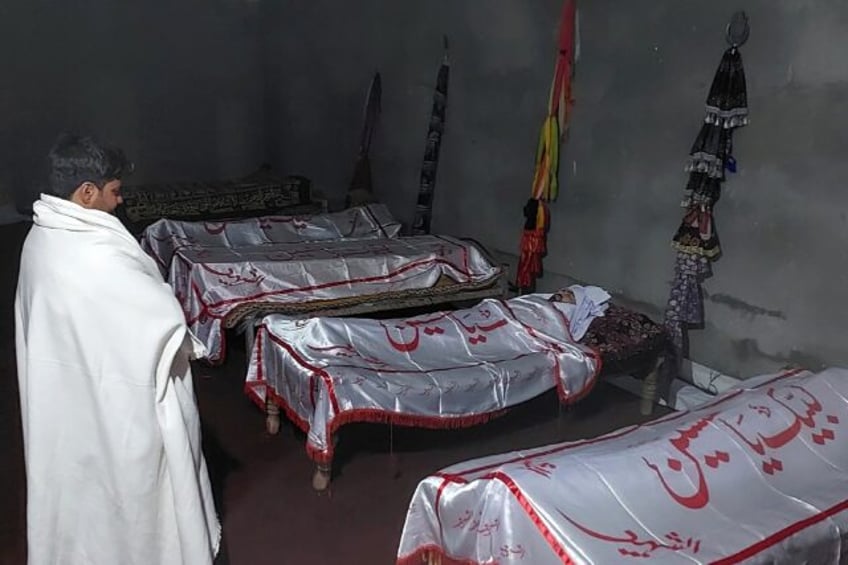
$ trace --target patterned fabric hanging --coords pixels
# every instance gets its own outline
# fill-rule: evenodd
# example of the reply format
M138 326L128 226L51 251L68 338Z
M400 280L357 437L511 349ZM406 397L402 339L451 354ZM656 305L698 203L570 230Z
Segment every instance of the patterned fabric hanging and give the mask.
M516 279L516 286L523 291L531 290L542 271L542 258L546 252L546 236L550 219L549 203L558 197L559 146L566 134L572 104L571 87L576 41L576 0L566 0L560 21L559 48L549 99L547 115L543 123L536 155L536 163L531 195L524 208L525 223L521 240L521 250Z
M439 69L431 112L431 116L420 178L420 183L415 215L411 231L413 235L430 234L433 200L441 141L445 126L450 64L448 56L447 38L443 38L445 51L442 63Z
M726 172L736 172L736 163L732 153L732 139L734 130L748 124L748 113L745 75L738 46L741 42L734 40L731 47L724 53L706 101L706 114L704 123L692 147L685 169L690 175L681 204L686 210L672 243L677 252L675 272L666 312L665 325L676 349L678 360L687 354L687 328L703 326L704 318L702 283L712 275L711 263L720 256L721 250L713 213L714 207L720 196L722 183L726 180ZM744 23L744 41L747 37L747 18ZM732 30L728 25L728 36Z

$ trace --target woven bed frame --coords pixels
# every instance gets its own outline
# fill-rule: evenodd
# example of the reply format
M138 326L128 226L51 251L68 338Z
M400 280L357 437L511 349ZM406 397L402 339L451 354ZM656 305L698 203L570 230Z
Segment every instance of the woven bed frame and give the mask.
M478 301L487 298L505 298L508 290L506 270L502 269L498 275L489 280L478 283L458 283L443 274L434 286L424 289L414 289L396 292L388 292L329 300L318 300L294 304L259 302L243 304L234 309L222 322L225 329L235 329L244 335L246 352L249 356L255 342L256 330L265 316L272 314L280 314L296 318L372 316L381 313L441 305ZM266 426L270 434L276 434L280 425L279 408L271 402L266 406L267 418Z
M506 298L508 290L507 265L502 264L499 273L490 279L474 283L459 283L445 275L441 275L434 285L427 288L353 296L329 300L317 300L292 304L261 302L245 303L234 308L222 322L224 329L236 329L244 334L246 350L249 357L254 344L256 329L264 317L270 314L281 314L296 318L372 316L381 313L456 303L476 302L488 298ZM493 266L499 264L482 244L471 238L460 238L476 247ZM276 406L270 406L268 414L268 429L279 430L279 412Z
M457 283L443 274L434 286L424 289L417 289L356 296L327 300L319 300L292 304L265 302L254 302L243 304L235 308L223 321L223 326L228 330L256 320L270 314L281 314L293 317L309 317L350 316L421 307L449 302L456 302L506 296L506 281L502 273L492 279L476 283Z

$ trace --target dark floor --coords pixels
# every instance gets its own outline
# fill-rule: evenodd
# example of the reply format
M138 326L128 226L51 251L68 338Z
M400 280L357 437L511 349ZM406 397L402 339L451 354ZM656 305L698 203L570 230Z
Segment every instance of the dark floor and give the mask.
M352 425L341 430L332 496L317 496L310 487L312 465L305 455L304 436L287 425L273 438L264 431L264 415L242 394L244 350L234 347L226 364L218 368L196 367L196 385L204 427L205 450L224 523L224 562L234 565L345 563L375 565L393 563L407 505L418 481L432 471L470 458L566 440L589 437L644 420L638 413L638 399L602 382L584 402L569 411L561 410L554 394L548 394L518 408L499 420L469 430L427 431L371 425ZM2 306L3 321L0 336L0 552L0 565L25 564L24 478L10 313ZM4 281L2 300L10 306L9 283Z

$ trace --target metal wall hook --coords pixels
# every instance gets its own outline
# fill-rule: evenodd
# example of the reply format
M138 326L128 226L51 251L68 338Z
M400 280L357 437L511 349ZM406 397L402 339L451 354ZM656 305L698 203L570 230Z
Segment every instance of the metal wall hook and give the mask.
M732 16L730 21L726 27L726 41L734 48L740 47L748 40L750 29L747 14L743 11L737 11Z

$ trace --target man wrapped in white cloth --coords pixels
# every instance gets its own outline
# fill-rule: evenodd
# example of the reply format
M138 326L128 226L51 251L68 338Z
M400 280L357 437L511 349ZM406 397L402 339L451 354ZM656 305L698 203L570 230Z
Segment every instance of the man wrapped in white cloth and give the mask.
M15 306L17 358L27 479L27 529L30 565L202 565L212 563L219 547L220 529L201 446L200 425L188 359L198 352L178 303L153 261L112 213L120 202L121 175L128 167L121 151L105 148L91 138L61 135L49 155L51 195L44 195L33 204L34 224L23 247Z

